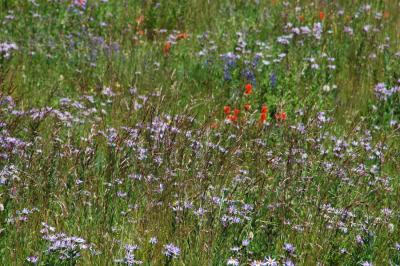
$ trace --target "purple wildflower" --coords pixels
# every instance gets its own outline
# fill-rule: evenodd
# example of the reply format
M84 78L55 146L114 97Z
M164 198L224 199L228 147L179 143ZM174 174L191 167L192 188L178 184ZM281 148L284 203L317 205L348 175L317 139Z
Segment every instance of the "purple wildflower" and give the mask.
M164 250L165 248L164 254L168 257L177 258L180 254L181 251L180 248L171 243L169 244L164 245Z
M39 263L38 262L39 258L36 256L30 256L25 259L30 263L35 264Z

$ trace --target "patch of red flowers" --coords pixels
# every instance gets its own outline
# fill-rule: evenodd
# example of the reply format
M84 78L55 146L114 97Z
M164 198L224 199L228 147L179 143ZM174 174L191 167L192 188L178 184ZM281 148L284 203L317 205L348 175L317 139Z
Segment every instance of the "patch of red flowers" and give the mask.
M164 45L163 50L164 55L168 55L169 52L171 48L171 43L167 41Z
M252 92L252 88L253 88L252 84L249 83L245 85L245 93L246 95L250 95Z
M263 123L267 120L267 113L261 113L260 116L260 122Z
M276 113L275 115L275 119L279 121L285 121L287 119L287 115L286 112L282 112L280 113Z
M229 115L231 111L231 110L230 106L224 106L224 113L227 115Z
M265 105L264 104L261 108L260 121L262 123L264 123L267 119L268 107Z
M227 118L228 121L236 122L238 118L238 116L234 115L228 115Z
M238 119L239 113L240 115L240 110L236 108L233 110L233 114L231 114L231 107L227 105L228 106L224 106L223 110L226 116L226 120L233 122L236 122Z
M144 21L144 15L141 15L135 19L136 23L139 25L143 23Z
M265 105L263 105L261 109L261 113L267 113L268 111L268 107Z
M324 20L325 16L325 14L322 10L319 14L319 17L321 21Z
M189 36L187 33L183 32L184 33L179 33L176 37L177 40L187 39Z

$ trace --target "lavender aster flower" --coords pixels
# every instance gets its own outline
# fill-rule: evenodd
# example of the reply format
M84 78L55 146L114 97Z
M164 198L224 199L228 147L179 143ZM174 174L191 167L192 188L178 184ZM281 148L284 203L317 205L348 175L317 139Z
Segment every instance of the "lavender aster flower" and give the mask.
M283 248L284 248L285 251L291 254L294 253L295 249L294 245L290 243L285 243Z
M151 237L149 241L150 244L155 245L158 241L156 237Z
M265 266L266 264L266 262L258 260L254 260L256 261L252 261L250 265L253 266Z
M371 262L365 261L360 264L363 266L373 266L373 264Z
M271 266L278 266L278 262L274 259L270 257L269 256L266 260L266 264L264 265Z
M39 258L36 256L30 256L25 259L30 263L35 264L39 263L38 262Z
M238 266L239 264L239 263L238 259L234 258L229 258L227 262L227 265Z
M290 259L286 259L283 265L286 266L295 266L294 262Z
M180 254L181 251L180 248L171 243L169 244L164 245L164 250L165 248L164 254L168 257L177 258Z

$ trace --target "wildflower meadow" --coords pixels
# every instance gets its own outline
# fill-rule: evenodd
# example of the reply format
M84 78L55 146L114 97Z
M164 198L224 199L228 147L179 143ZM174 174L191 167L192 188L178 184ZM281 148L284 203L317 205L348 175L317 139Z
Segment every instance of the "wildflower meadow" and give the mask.
M177 0L164 1L143 0L0 0L0 265L184 265L191 266L222 265L281 266L302 265L400 265L400 2L396 0Z

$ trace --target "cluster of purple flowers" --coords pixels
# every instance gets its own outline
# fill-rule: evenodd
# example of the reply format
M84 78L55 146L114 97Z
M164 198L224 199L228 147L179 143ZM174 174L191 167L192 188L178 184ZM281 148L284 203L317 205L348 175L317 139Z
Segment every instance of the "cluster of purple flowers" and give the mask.
M6 58L7 59L11 57L12 52L18 50L18 47L16 43L12 42L2 42L4 43L0 43L0 57Z
M375 89L374 89L376 97L380 100L385 101L387 100L395 94L400 92L400 87L398 86L394 86L388 89L385 83L378 83L375 87Z
M164 253L167 257L176 258L180 255L181 252L180 248L171 243L169 244L164 245Z
M56 255L59 260L63 261L68 260L73 261L77 259L81 256L81 251L89 249L92 251L94 251L92 244L86 242L86 240L80 237L73 236L69 236L64 233L55 233L55 228L45 223L42 223L42 228L41 230L42 238L48 242L48 247L45 254L52 255Z

